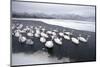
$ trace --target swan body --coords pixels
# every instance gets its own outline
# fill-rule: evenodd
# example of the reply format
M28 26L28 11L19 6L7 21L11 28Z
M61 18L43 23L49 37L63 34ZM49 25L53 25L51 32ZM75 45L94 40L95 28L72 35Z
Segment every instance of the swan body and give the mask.
M72 33L70 32L65 32L66 35L70 35Z
M37 34L40 34L40 30L38 28L36 31Z
M52 31L57 32L59 31L55 29L55 30Z
M22 36L19 37L19 42L25 42L26 41L26 37Z
M88 34L87 38L82 37L80 33L79 36L80 37L78 37L80 41L85 42L87 42L89 37L90 37Z
M60 31L59 36L63 36L65 34L61 32Z
M61 39L57 38L54 38L55 43L59 44L60 46L62 43Z
M49 34L52 34L52 31L48 31L45 33Z
M54 46L53 41L48 41L45 43L45 47L50 48L52 48Z
M33 36L33 33L29 32L28 31L27 36Z
M35 32L35 37L40 37L40 35L36 33Z
M42 37L40 38L40 42L44 43L45 41L46 43L46 38Z
M30 39L27 39L26 41L27 42L25 43L31 45L35 43Z
M78 44L79 44L79 39L78 39L74 37L71 38L71 39L73 43Z
M67 35L73 35L74 30L70 31L72 32L63 32Z
M85 38L81 37L79 37L79 40L83 42L87 42L87 40Z
M23 24L20 24L17 28L17 29L21 29L23 26Z
M48 38L48 35L46 33L42 32L40 33L42 37Z
M64 35L64 39L70 40L70 36L66 35Z
M15 35L15 37L19 37L21 34L18 32L16 32Z
M52 35L56 36L56 33L54 32L52 32Z

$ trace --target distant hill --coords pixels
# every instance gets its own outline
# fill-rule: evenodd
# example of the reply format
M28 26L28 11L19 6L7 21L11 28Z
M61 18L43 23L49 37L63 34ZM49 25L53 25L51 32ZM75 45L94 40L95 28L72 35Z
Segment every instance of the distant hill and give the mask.
M13 18L35 18L48 19L62 19L71 20L75 20L88 21L95 21L95 17L85 17L73 14L68 14L64 15L66 14L62 15L58 15L54 14L49 15L41 13L30 13L32 14L26 13L21 13L13 12L12 15Z

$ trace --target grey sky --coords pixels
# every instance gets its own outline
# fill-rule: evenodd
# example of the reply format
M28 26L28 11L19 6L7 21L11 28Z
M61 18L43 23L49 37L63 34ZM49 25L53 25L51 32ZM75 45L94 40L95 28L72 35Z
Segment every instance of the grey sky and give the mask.
M67 5L53 4L40 3L28 2L12 2L12 11L21 12L25 12L32 13L36 12L37 14L37 12L41 13L52 14L62 14L60 15L65 14L73 14L82 16L86 17L84 16L93 17L95 16L95 7L91 6L83 6L71 5Z

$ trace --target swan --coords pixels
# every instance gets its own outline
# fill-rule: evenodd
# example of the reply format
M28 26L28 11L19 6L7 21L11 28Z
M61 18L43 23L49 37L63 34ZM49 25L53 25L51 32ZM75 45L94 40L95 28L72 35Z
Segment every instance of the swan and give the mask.
M54 40L54 42L60 45L62 44L62 39L57 37L55 37Z
M36 29L36 33L39 34L41 33L39 29Z
M85 42L87 42L89 37L91 36L89 35L88 34L87 38L82 37L80 33L79 36L80 37L78 37L80 41Z
M29 26L26 26L25 30L26 28L26 30L30 30Z
M79 38L72 37L71 39L73 43L78 44L79 44Z
M26 33L26 31L24 29L19 32L21 33Z
M33 37L33 33L29 32L28 31L27 36L31 37L32 35Z
M51 40L47 41L46 40L45 47L50 48L52 48L54 45L53 41L52 41L54 37L55 36L50 36L53 38Z
M63 36L65 34L63 32L59 32L59 36Z
M55 43L59 44L60 46L62 43L61 39L57 38L54 38Z
M45 41L46 43L46 38L45 37L41 37L40 40L40 42L44 43Z
M63 35L64 39L70 40L70 36L68 35L64 35L64 37Z
M19 37L21 35L19 31L15 31L15 37Z
M48 48L52 48L54 45L53 41L47 41L45 44L46 47Z
M21 35L19 38L19 42L25 42L26 41L26 37Z
M43 28L41 33L39 34L43 37L48 38L49 37L45 32L44 34L45 28Z
M32 39L27 39L26 41L26 45L27 44L31 45L34 44L34 41L30 40Z
M55 29L52 31L57 32L59 31Z
M52 31L48 31L45 33L49 34L52 34Z
M35 35L34 33L35 37L40 37L40 33L41 33L39 29L38 30L36 26L35 29L36 27L36 31Z
M63 29L63 32L60 32L58 33L60 37L61 35L63 38L64 34L65 29L64 31Z
M16 27L13 23L11 28L12 30L16 28L14 27Z
M46 33L42 32L39 34L43 37L49 38L48 37L48 35Z
M33 35L36 37L40 37L40 35L36 33Z
M56 32L52 32L52 35L55 36L56 36Z
M40 29L44 32L46 29L44 28Z
M71 32L63 32L67 35L72 35L74 31L73 29Z
M39 34L43 37L48 38L49 37L46 33L42 32Z
M23 26L23 24L20 24L17 28L17 29L21 29Z

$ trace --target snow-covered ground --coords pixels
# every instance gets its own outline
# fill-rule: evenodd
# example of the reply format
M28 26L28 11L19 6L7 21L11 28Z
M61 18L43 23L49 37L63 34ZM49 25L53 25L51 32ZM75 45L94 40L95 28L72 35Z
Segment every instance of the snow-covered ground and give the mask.
M16 53L12 54L12 65L21 65L34 64L40 64L53 63L67 62L70 62L70 58L67 58L63 57L63 58L59 60L55 57L49 57L49 54L46 52L40 51L38 51L33 54L28 54L20 53Z
M39 20L44 22L48 24L61 26L64 27L75 29L80 30L88 31L95 32L95 22L82 21L72 20L67 20L53 19L41 19L27 18L13 18L11 19L18 20Z

